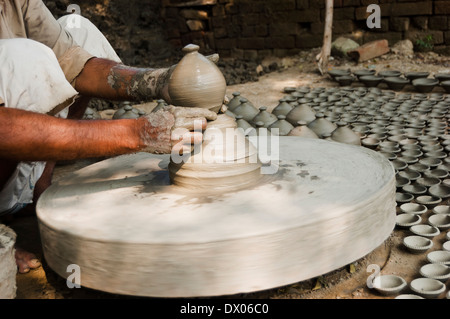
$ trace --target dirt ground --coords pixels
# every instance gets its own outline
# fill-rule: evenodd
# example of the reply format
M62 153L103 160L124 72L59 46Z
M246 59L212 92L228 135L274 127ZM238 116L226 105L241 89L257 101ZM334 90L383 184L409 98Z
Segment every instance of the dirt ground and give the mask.
M408 231L395 229L385 243L363 258L343 268L317 278L260 292L221 297L227 298L320 299L390 299L396 296L384 296L367 287L367 279L372 273L367 267L374 264L379 266L382 274L395 274L403 277L408 283L415 278L420 277L419 268L426 263L426 254L413 255L403 249L402 240ZM8 224L18 235L17 244L22 247L37 254L44 266L25 274L17 274L17 299L76 299L135 298L130 296L120 296L85 288L69 289L66 285L65 279L60 277L47 266L43 257L39 237L39 232L35 217L31 216L15 217ZM328 87L337 85L326 76L322 76L316 72L313 59L316 52L310 51L296 56L277 61L283 66L281 70L260 76L259 81L230 86L226 89L228 97L233 92L238 91L256 106L267 106L270 111L284 95L282 88L292 86ZM389 69L397 69L404 72L426 70L432 73L441 72L450 72L450 58L431 53L418 55L411 59L393 54L389 54L374 61L357 64L343 60L330 61L330 67L357 69L365 67L373 67L378 70ZM68 173L92 163L96 160L85 160L61 164L56 168L54 179L60 179ZM435 237L433 250L442 249L446 231L442 231L439 236ZM423 217L425 222L431 212L427 212ZM110 112L105 111L104 116L111 116ZM402 293L411 293L408 287ZM445 292L438 298L445 299ZM411 87L404 90L410 91Z

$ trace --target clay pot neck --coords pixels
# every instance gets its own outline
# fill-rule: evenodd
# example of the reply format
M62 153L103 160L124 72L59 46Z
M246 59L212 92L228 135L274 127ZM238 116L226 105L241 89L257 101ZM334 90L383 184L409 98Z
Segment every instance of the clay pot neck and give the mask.
M185 46L182 50L185 54L193 53L197 53L198 52L200 47L197 45L193 44L189 44Z

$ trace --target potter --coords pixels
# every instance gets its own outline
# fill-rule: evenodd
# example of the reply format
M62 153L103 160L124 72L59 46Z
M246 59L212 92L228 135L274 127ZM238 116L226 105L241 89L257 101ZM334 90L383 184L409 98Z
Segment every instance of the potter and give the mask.
M0 102L0 215L20 214L27 210L33 214L41 194L52 184L52 173L57 161L107 157L139 152L170 153L173 146L189 147L202 141L202 132L192 132L193 121L198 120L202 121L202 129L206 129L206 121L217 119L217 110L194 108L194 104L182 104L183 108L169 106L160 111L132 119L102 120L90 120L82 119L91 98L138 103L160 99L170 102L169 83L172 75L174 80L178 70L176 65L168 68L135 67L124 65L102 33L86 18L79 16L80 28L64 29L67 25L67 15L57 21L41 0L18 0L14 1L1 1L0 25L9 26L0 30ZM16 261L21 274L41 265L36 256L16 247ZM182 127L186 128L189 138L184 139L188 144L179 145L180 140L173 140L171 132ZM215 65L207 58L203 57L202 65ZM183 71L182 80L196 75ZM223 102L218 99L211 106L220 108ZM220 85L221 100L225 96ZM207 92L209 85L203 85Z

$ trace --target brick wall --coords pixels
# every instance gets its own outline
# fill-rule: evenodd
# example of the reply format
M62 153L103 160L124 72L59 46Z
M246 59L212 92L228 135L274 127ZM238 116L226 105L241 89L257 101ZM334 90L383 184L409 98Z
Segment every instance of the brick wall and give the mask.
M181 47L189 43L195 43L201 46L203 52L217 52L223 56L231 56L245 58L263 57L269 55L283 56L296 53L300 50L321 46L325 19L325 0L162 0L162 9L161 14L167 26L167 37L174 46ZM346 36L361 44L378 39L388 39L390 46L403 39L410 39L414 42L431 35L434 45L450 45L450 0L334 0L333 38ZM366 21L369 14L366 7L371 4L378 4L381 9L381 29L368 29Z

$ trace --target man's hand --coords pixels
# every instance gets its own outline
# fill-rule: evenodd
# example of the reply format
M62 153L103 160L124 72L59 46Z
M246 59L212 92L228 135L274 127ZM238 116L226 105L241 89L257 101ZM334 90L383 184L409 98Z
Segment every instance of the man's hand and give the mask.
M198 108L176 107L170 105L156 112L143 117L144 122L144 130L141 135L145 145L142 151L159 154L166 154L175 153L180 154L190 152L193 146L202 142L203 138L202 130L206 129L208 120L214 120L218 117L216 113L206 109Z

